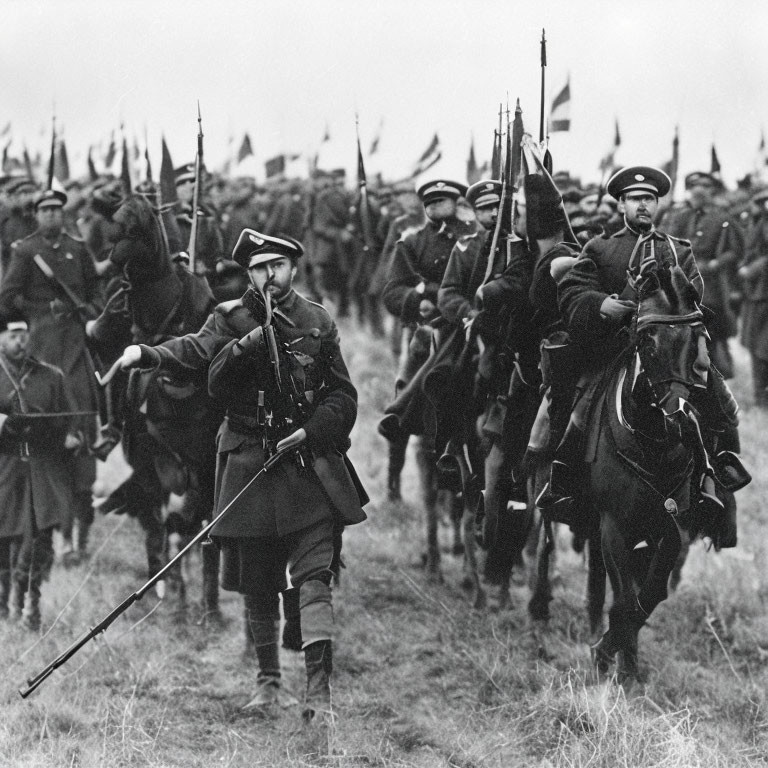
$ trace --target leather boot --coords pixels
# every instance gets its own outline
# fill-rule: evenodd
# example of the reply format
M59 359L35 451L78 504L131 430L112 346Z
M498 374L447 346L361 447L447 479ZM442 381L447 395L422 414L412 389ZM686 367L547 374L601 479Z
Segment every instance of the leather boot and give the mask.
M248 623L255 646L255 651L258 662L259 670L257 677L257 690L252 699L241 709L246 712L257 710L276 704L282 706L289 706L295 702L294 698L281 691L281 676L278 643L278 622L272 618L256 615L248 610Z
M307 684L305 703L302 713L303 720L307 723L311 722L320 714L330 715L332 711L330 679L332 672L332 640L320 640L309 645L304 649Z
M583 460L583 445L584 435L582 430L577 427L571 422L562 441L558 447L551 468L550 479L536 500L536 504L547 516L556 521L568 522L574 500L578 493L579 470Z
M7 618L9 613L9 604L11 581L11 574L9 569L3 569L0 573L0 620Z
M296 651L302 651L302 638L300 614L300 602L299 598L300 592L299 588L291 588L282 592L283 608L283 613L285 621L282 634L282 647L287 650Z
M40 598L41 598L40 577L34 577L30 579L28 588L29 599L26 612L23 616L23 623L24 627L33 632L39 632L41 625Z
M202 568L203 574L203 615L200 623L205 626L214 627L222 627L225 622L219 606L219 551L215 544L209 540L201 545Z
M752 476L744 466L739 456L740 448L740 442L737 425L729 424L716 440L716 448L712 463L717 483L727 491L734 492L741 489L751 482Z

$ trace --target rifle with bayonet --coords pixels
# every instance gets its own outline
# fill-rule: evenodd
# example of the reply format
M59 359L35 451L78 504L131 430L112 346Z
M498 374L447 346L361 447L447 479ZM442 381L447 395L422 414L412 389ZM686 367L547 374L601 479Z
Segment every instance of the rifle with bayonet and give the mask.
M90 641L108 629L110 625L158 582L164 579L171 570L196 544L205 539L239 499L259 478L275 466L288 451L283 451L275 453L265 461L264 465L213 520L201 529L183 549L139 589L130 595L99 622L85 633L80 638L36 675L27 680L27 687L19 690L20 695L25 699L33 692L57 669L62 666Z
M192 207L192 220L189 244L188 243L189 265L189 270L194 274L196 270L197 248L199 221L199 209L204 168L203 161L203 136L201 114L199 100L198 103L198 119L197 150L195 160L195 174Z

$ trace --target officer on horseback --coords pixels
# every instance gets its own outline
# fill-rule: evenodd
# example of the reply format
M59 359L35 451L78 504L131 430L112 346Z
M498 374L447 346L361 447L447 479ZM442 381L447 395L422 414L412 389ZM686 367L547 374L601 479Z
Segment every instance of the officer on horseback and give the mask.
M571 341L580 353L582 372L566 433L555 454L549 482L537 500L537 505L556 519L569 509L578 493L581 466L588 448L588 424L598 393L602 372L627 344L627 328L636 308L636 298L630 277L639 274L648 264L679 265L701 299L703 292L703 282L689 242L657 230L653 224L659 199L669 192L672 182L663 171L652 167L634 166L617 171L608 182L607 192L618 200L625 225L617 234L591 239L558 288L559 304L568 327ZM706 432L705 441L715 463L715 475L732 476L736 484L749 477L735 454L739 451L737 405L719 372L712 366L709 372L707 389L698 396ZM715 494L713 478L705 478L701 497L709 504L723 509ZM735 546L735 508L719 544L723 546Z

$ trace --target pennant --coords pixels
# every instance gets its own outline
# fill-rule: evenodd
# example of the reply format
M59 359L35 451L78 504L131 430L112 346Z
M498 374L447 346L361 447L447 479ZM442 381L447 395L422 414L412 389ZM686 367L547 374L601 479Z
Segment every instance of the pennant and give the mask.
M89 146L88 150L87 159L88 172L90 181L95 181L100 177L96 169L92 156L92 146Z
M428 147L420 157L418 161L420 163L427 161L431 157L436 153L439 152L439 138L437 133L435 133Z
M110 142L106 153L104 157L104 165L107 170L110 169L115 159L117 153L116 146L114 138L114 132L111 132L110 138Z
M26 146L24 146L23 152L23 156L25 171L27 176L34 181L36 178L31 160Z
M174 165L164 136L162 136L162 145L161 164L159 181L160 193L160 200L161 204L166 205L174 203L178 201L175 180Z
M330 137L331 139L328 123L326 122L324 135L321 141L321 144L330 141Z
M242 141L237 153L237 163L242 162L246 157L254 155L252 147L251 140L247 132L243 137Z
M271 178L285 172L286 162L286 156L282 154L265 161L265 172L267 178Z
M441 159L442 155L440 148L438 136L436 132L429 145L415 165L410 178L414 178L425 172L431 168Z
M711 147L711 158L710 173L717 178L720 178L721 171L721 167L714 142Z
M372 141L369 151L369 155L375 154L378 150L380 142L382 127L383 129L383 117L379 124L376 135Z
M120 173L120 177L124 190L124 195L130 195L133 191L133 184L130 163L130 158L128 145L126 137L123 134L122 145L122 153Z
M678 173L679 157L679 136L678 125L675 128L675 133L672 144L672 155L670 160L662 164L661 169L670 177L672 184L671 188L673 195L675 187Z
M571 98L570 91L570 84L569 80L554 99L551 106L549 128L550 132L564 132L570 130L570 102Z
M62 138L57 143L56 151L54 161L54 175L60 182L67 182L70 178L70 173L68 155L64 139Z
M606 176L611 175L616 168L615 157L616 152L621 143L621 139L618 121L616 118L615 125L615 132L613 145L610 151L601 159L599 167L600 171Z
M474 141L472 137L470 144L469 154L467 160L466 177L469 185L473 184L481 178L477 164L474 146Z
M5 138L10 136L11 130L11 123L10 121L6 123L6 125L0 131L0 138Z

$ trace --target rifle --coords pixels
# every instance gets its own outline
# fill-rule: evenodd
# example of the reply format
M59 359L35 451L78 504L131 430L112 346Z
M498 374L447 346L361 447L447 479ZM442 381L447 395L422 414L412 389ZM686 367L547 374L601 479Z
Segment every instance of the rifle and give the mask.
M373 241L373 237L367 188L367 181L361 149L359 133L359 122L356 114L356 128L357 142L358 164L358 183L360 200L359 205L359 210L363 239L363 250L365 257L372 251Z
M139 589L130 595L97 624L86 632L80 638L36 675L28 679L26 688L19 689L20 696L25 699L40 686L54 671L63 665L91 640L108 629L111 624L134 603L141 599L147 591L165 576L175 564L209 533L256 480L277 464L288 451L281 451L274 454L265 461L264 465L213 520L204 527L189 543L156 574Z
M195 176L192 209L192 221L189 244L188 243L189 263L189 268L190 272L195 273L198 232L198 208L200 201L200 189L202 181L203 161L203 137L200 107L198 100L198 122L197 151L195 161Z

